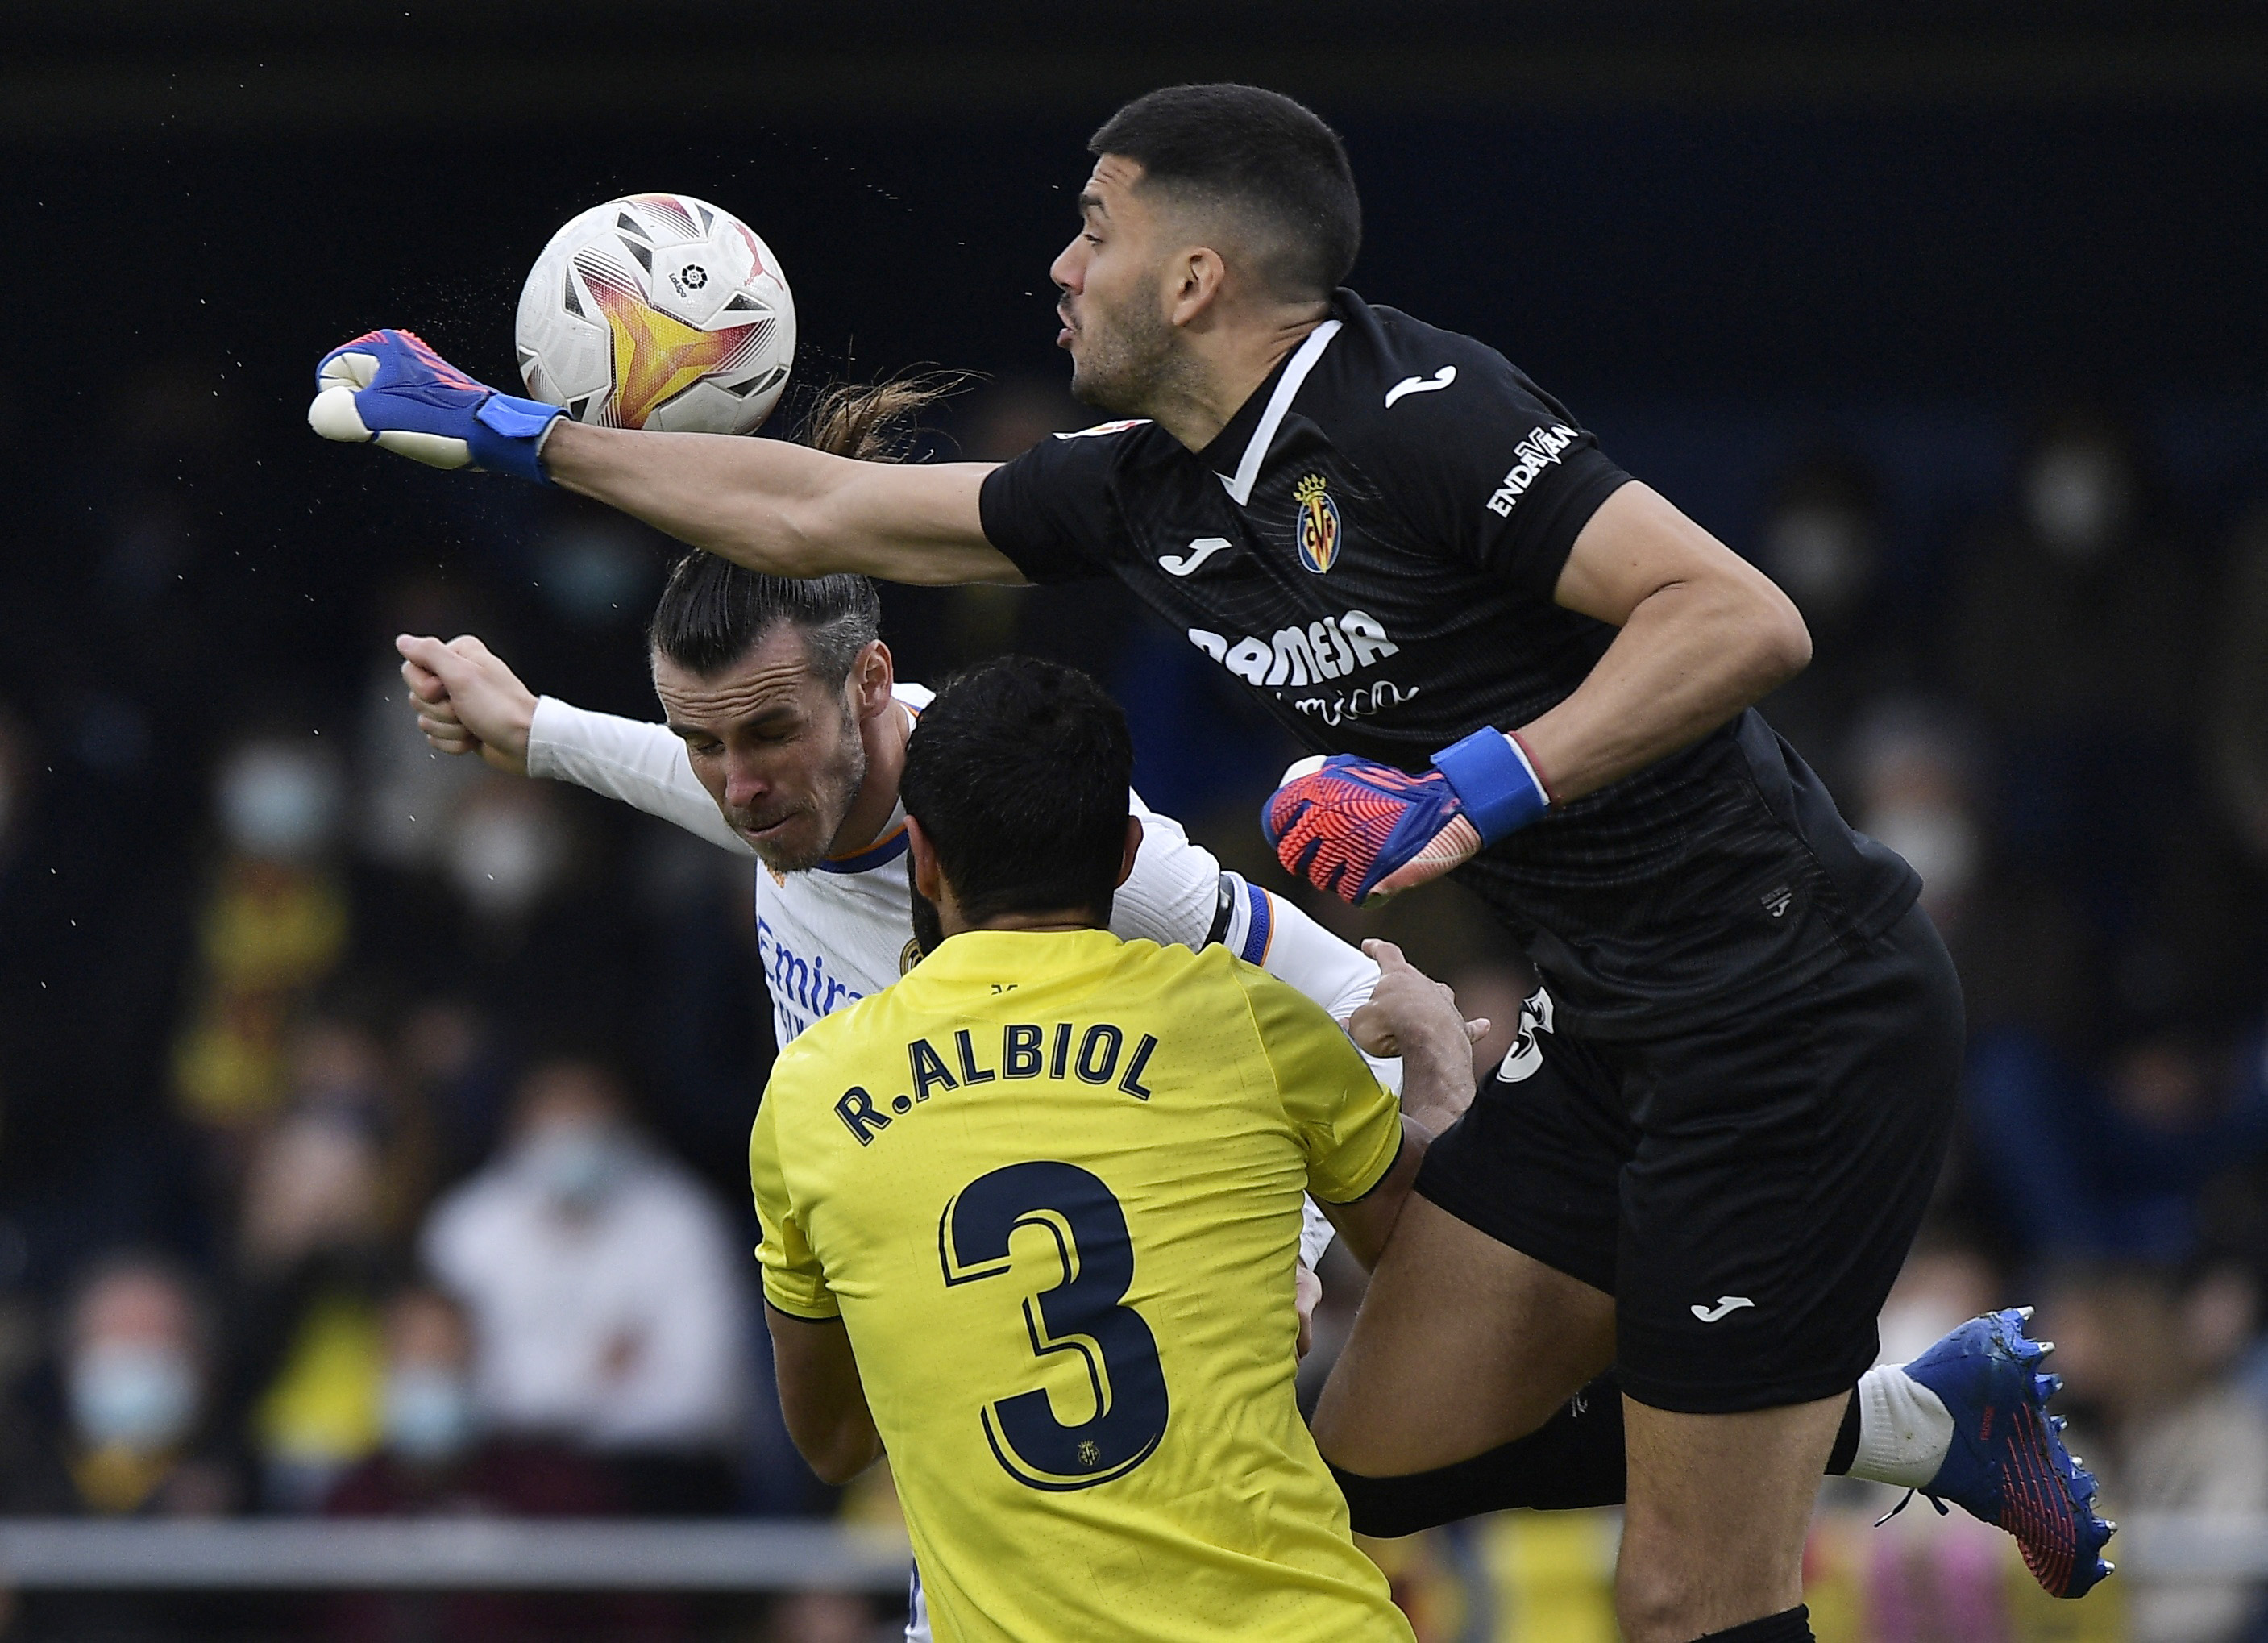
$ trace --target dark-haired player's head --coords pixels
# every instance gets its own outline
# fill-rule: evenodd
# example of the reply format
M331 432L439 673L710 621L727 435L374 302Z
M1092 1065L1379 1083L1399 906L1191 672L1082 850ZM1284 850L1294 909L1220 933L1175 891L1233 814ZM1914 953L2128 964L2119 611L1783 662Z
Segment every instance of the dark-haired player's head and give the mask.
M1005 921L1035 925L1108 925L1116 888L1126 877L1140 834L1127 811L1133 753L1124 713L1098 684L1075 668L1015 655L985 664L957 678L924 711L909 743L900 787L913 831L916 928L925 950L958 929Z
M890 708L894 679L890 654L879 637L880 607L874 586L865 577L844 573L803 580L762 574L696 551L673 565L649 627L650 657L655 685L672 728L686 740L693 770L729 822L776 872L807 871L836 851L837 836L860 795L868 766L865 730ZM899 457L911 417L944 391L937 382L895 381L867 387L838 388L822 397L807 416L802 438L816 448L866 460Z
M1150 410L1187 364L1182 345L1198 328L1244 322L1263 325L1319 317L1352 266L1360 243L1360 205L1343 144L1318 116L1289 98L1254 86L1224 84L1163 87L1123 107L1089 142L1098 161L1081 199L1083 226L1050 271L1063 292L1064 342L1074 357L1073 390L1091 405L1130 414Z
M879 600L864 577L840 574L805 581L757 574L705 553L695 553L674 566L650 628L651 659L655 686L671 728L685 740L693 770L729 822L776 872L806 871L833 853L836 836L858 798L868 765L861 725L890 707L892 673L887 650L878 638Z

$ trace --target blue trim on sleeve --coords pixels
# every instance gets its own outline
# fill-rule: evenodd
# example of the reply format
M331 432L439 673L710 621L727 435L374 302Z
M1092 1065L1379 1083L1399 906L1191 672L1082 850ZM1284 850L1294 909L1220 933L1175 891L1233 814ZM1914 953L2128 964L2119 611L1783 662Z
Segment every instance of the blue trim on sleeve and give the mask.
M1257 886L1248 882L1246 888L1248 897L1248 918L1246 937L1239 955L1245 961L1257 965L1264 961L1272 933L1272 915L1268 893Z

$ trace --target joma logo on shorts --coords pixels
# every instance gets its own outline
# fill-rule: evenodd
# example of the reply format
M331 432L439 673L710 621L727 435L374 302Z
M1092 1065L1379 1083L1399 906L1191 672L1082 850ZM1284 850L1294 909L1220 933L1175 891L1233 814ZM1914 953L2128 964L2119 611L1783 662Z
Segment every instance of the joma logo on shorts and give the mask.
M1250 684L1264 687L1299 685L1339 678L1399 652L1376 618L1357 609L1279 630L1268 639L1250 635L1233 642L1223 636L1192 627L1187 635L1194 645Z
M1560 424L1547 429L1538 425L1514 449L1515 460L1486 505L1491 512L1506 518L1521 497L1545 468L1560 461L1565 451L1580 437L1576 431Z

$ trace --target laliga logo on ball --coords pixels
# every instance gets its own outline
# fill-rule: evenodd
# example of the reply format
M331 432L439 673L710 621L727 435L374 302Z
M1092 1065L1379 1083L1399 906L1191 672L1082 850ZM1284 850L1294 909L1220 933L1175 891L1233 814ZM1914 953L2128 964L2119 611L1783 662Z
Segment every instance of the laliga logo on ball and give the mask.
M530 394L580 421L608 426L736 434L752 432L764 421L786 383L797 340L793 298L777 262L763 242L737 217L693 196L652 193L617 199L581 213L559 230L538 257L523 290L515 328L519 365Z
M1307 571L1318 574L1328 572L1336 557L1341 535L1341 519L1334 499L1328 494L1326 479L1312 473L1299 482L1292 493L1300 508L1296 527L1300 559Z

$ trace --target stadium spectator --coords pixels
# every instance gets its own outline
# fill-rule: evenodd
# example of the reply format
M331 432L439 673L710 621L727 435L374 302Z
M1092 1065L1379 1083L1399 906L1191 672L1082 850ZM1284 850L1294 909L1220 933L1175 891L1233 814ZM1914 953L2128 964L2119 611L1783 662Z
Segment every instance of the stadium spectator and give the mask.
M1877 703L1859 719L1845 757L1849 788L1843 803L1859 829L1897 850L1921 874L1923 903L1939 925L1961 971L1969 1030L2019 1026L2058 1046L2087 1045L2086 1028L2101 1015L2094 947L2088 927L2065 887L1995 838L1979 772L1992 768L1978 739L1958 707L1925 697L1893 696Z
M619 1086L592 1063L561 1059L539 1065L521 1084L505 1150L437 1205L422 1240L429 1267L467 1305L477 1340L474 1387L481 1417L503 1433L556 1436L606 1457L633 1510L723 1510L733 1496L729 1455L739 1433L748 1382L747 1261L718 1207L680 1167L655 1152L631 1124Z
M328 1514L339 1517L514 1516L603 1516L619 1509L619 1499L600 1465L559 1443L484 1433L474 1402L471 1326L458 1303L440 1290L414 1283L394 1293L385 1309L382 1448L338 1482L324 1505ZM484 1643L497 1638L624 1638L651 1631L651 1603L631 1599L475 1592L443 1595L352 1594L325 1605L323 1633L338 1643L378 1643L414 1635L438 1643Z
M1984 822L1977 813L1970 777L1974 759L1955 717L1933 704L1908 700L1878 702L1852 740L1853 813L1862 830L1898 851L1922 878L1921 903L1949 938L1961 928L1988 850Z
M174 1050L174 1083L182 1111L212 1138L219 1182L232 1183L241 1170L246 1137L280 1109L288 1087L287 1036L296 1012L339 963L349 946L349 905L334 853L344 797L336 763L313 739L262 738L239 746L221 768L215 797L224 852L209 878L200 912L197 970Z
M2020 471L2015 517L1983 538L1958 588L1951 624L1951 676L1996 742L2003 824L2010 844L2048 860L2109 932L2119 931L2145 892L2173 797L2192 790L2203 633L2210 631L2197 564L2147 483L2135 438L2123 424L2090 411L2071 410L2043 424ZM2115 763L2124 779L2105 785L2097 774Z
M2228 1065L2193 1034L2167 1030L2126 1043L2096 1072L2058 1054L2032 1035L2014 1029L1981 1035L1969 1061L1968 1114L1979 1161L2021 1248L2049 1258L2183 1261L2196 1252L2201 1203L2211 1182L2268 1151L2268 1061L2257 1035Z
M237 1280L232 1318L242 1401L261 1466L262 1500L273 1509L311 1510L342 1470L371 1452L378 1440L381 1354L379 1301L401 1256L426 1192L428 1141L375 1034L342 1017L319 1017L295 1035L291 1105L253 1150L237 1227Z
M213 1430L211 1393L216 1381L210 1316L191 1279L168 1259L129 1252L111 1256L91 1270L66 1306L58 1356L67 1418L55 1440L68 1492L41 1504L44 1510L109 1516L210 1516L236 1509L244 1493L229 1433Z
M2268 1415L2234 1374L2258 1325L2258 1295L2250 1276L2216 1265L2181 1282L2167 1268L2129 1265L2074 1267L2041 1306L2040 1320L2060 1344L2056 1364L2067 1381L2073 1434L2123 1513L2157 1512L2228 1516L2268 1512ZM2227 1643L2257 1635L2247 1627L2262 1617L2259 1588L2239 1580L2196 1575L2136 1584L2126 1598L2134 1643Z
M503 1029L494 1018L461 997L444 995L421 998L401 1018L394 1045L415 1109L431 1128L436 1178L454 1180L471 1173L493 1151L504 1126L515 1071Z
M1760 704L1769 722L1816 768L1838 796L1848 792L1839 759L1847 750L1850 728L1867 704L1888 690L1911 688L1911 664L1896 623L1887 620L1879 592L1884 549L1879 479L1867 466L1851 454L1830 451L1808 456L1778 480L1754 550L1756 562L1795 601L1815 640L1814 663Z

